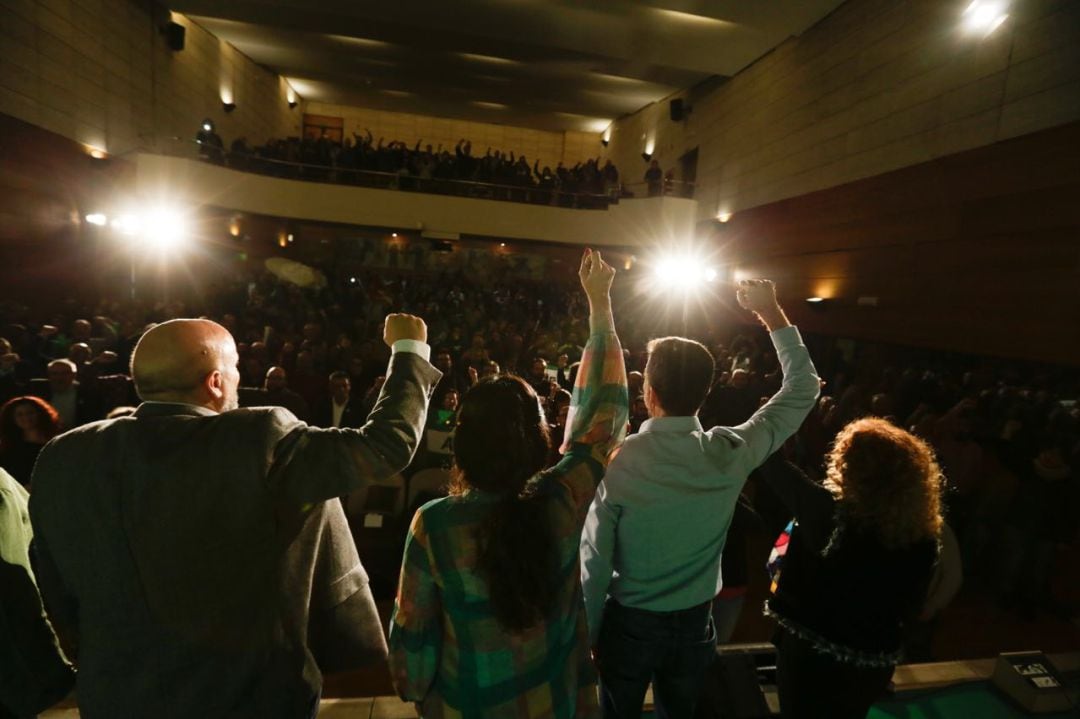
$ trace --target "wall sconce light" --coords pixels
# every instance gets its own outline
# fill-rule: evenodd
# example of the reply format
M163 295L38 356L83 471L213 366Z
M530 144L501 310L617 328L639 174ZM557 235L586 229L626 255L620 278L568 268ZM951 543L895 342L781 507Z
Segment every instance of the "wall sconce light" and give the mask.
M295 100L291 100L287 102L290 109L295 109L299 103Z
M602 146L607 147L610 142L612 131L612 127L610 124L603 132L601 136L601 142Z
M237 106L235 102L223 102L223 109L226 113L230 113L235 110Z
M643 140L644 142L642 156L646 163L652 159L655 148L655 137L643 135Z

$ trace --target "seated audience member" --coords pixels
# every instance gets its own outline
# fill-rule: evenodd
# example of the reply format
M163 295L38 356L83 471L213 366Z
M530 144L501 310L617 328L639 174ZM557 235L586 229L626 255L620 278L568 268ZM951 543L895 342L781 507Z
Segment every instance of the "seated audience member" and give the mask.
M489 361L481 366L481 368L478 374L478 379L484 379L497 376L501 373L500 365L494 361Z
M793 435L816 401L820 383L798 330L790 325L776 299L774 284L764 279L740 282L738 301L768 327L785 375L779 392L741 425L704 430L697 416L712 383L715 360L702 344L678 336L650 341L643 393L650 417L616 455L589 511L581 543L582 578L591 638L598 658L603 716L639 718L647 686L652 682L656 705L661 716L692 717L703 678L714 654L715 635L710 602L722 589L721 554L739 495L749 473Z
M7 473L0 468L0 719L16 719L31 716L50 707L66 695L74 683L74 673L60 650L51 626L46 618L30 564L29 549L32 538L32 532L27 513L28 493Z
M417 702L422 716L581 717L595 716L597 697L580 591L577 545L585 515L611 449L621 441L627 420L625 369L610 310L609 290L615 271L595 252L586 251L579 274L591 307L591 335L585 348L561 462L544 471L550 440L537 395L525 381L511 375L482 380L466 394L461 407L454 450L457 488L451 496L426 504L414 516L403 559L401 580L390 629L391 669L396 689L405 700Z
M444 394L451 391L457 392L459 396L467 389L468 384L458 373L449 350L442 348L435 352L431 363L444 374L435 390L432 400L434 404L439 405Z
M348 372L338 370L330 374L328 383L329 397L322 407L316 418L315 425L328 428L337 427L360 428L366 420L366 414L363 410L362 403L357 402L352 398L351 389L351 382Z
M291 412L299 419L303 421L309 421L309 411L306 401L297 393L289 389L287 373L284 368L276 366L267 370L264 381L264 393L263 398L266 405L283 407Z
M450 432L454 427L460 400L458 390L451 389L443 393L435 410L430 412L428 416L427 428Z
M67 430L101 418L100 408L97 398L89 388L77 381L77 366L69 359L57 359L48 363L46 371L48 380L38 379L31 380L30 392L46 401L58 412L61 430Z
M825 484L814 483L793 465L776 458L762 467L762 477L785 503L798 522L791 535L775 595L767 601L767 612L777 620L777 678L782 717L864 717L874 701L885 691L900 658L903 628L923 607L937 558L943 523L940 508L942 474L927 443L879 418L866 418L850 423L840 431L828 456Z
M29 487L32 471L38 455L45 444L60 432L59 418L56 411L44 400L31 396L14 397L0 408L0 466L25 487Z
M532 361L529 366L529 370L524 379L529 384L539 397L545 398L550 394L552 386L555 382L547 375L547 362L543 357L537 356Z
M374 602L339 502L324 502L385 479L407 466L419 440L430 391L439 374L427 361L426 327L420 318L393 314L385 320L384 339L393 349L381 400L363 430L326 430L309 427L281 408L238 409L239 357L232 335L209 320L174 320L154 326L139 339L132 358L132 374L143 402L134 415L73 430L51 442L41 453L34 471L30 511L38 560L35 568L45 601L62 636L71 636L77 646L79 708L83 717L240 718L315 717L323 673L383 660L386 648Z
M19 391L27 378L28 368L19 355L13 351L12 344L5 338L0 336L0 404L20 393Z

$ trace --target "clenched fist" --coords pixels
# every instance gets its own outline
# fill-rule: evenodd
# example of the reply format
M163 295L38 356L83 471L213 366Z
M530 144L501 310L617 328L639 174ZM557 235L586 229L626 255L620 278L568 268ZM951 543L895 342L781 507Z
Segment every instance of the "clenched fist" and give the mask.
M748 279L739 282L736 294L739 304L745 309L755 312L767 311L778 307L774 284L771 280L759 279Z
M427 327L424 321L419 317L407 314L395 313L386 317L384 328L384 342L391 347L398 340L405 339L416 340L427 343Z
M737 282L736 300L742 307L755 313L770 331L786 327L789 323L777 300L775 287L772 281L764 279L748 279Z

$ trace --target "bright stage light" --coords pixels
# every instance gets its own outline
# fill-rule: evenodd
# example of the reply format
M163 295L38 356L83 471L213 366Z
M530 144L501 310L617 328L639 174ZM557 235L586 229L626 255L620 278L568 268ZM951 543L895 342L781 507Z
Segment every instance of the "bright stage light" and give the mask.
M143 236L148 245L161 252L170 252L178 247L179 243L187 237L188 233L187 220L183 213L175 208L164 206L159 206L151 209L145 216L143 224L144 229Z
M999 27L1008 17L1007 9L1008 3L1004 0L973 0L964 11L962 18L962 24L965 31L969 34L987 36Z
M113 219L110 224L113 229L119 233L128 236L132 236L137 234L141 231L143 224L142 218L138 215L129 213L121 215Z
M185 214L176 208L162 205L152 207L143 213L126 213L118 216L110 222L112 229L119 234L133 239L133 244L142 244L160 252L171 252L188 234L189 228Z
M717 269L707 265L702 258L685 255L663 258L654 264L654 276L659 289L688 291L701 284L715 282L719 275Z
M104 226L107 224L108 220L107 216L102 213L92 213L85 216L85 219L87 223L98 226Z

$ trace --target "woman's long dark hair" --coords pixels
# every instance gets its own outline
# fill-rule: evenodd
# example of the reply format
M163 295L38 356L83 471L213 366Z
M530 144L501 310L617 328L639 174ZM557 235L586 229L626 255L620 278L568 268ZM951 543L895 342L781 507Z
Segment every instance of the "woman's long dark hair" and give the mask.
M60 430L58 413L51 405L44 400L34 396L26 396L13 397L0 407L0 451L5 451L24 443L22 431L15 422L15 411L17 407L24 404L34 407L37 416L36 426L46 441L56 436Z
M557 548L551 527L546 499L529 491L528 480L546 466L550 444L549 432L535 392L527 383L515 376L502 375L483 380L469 390L462 401L454 443L456 490L474 488L498 496L499 500L479 528L478 545L478 571L486 581L494 614L504 629L512 633L520 633L534 626L547 616L554 605L559 589L557 580L558 560Z

